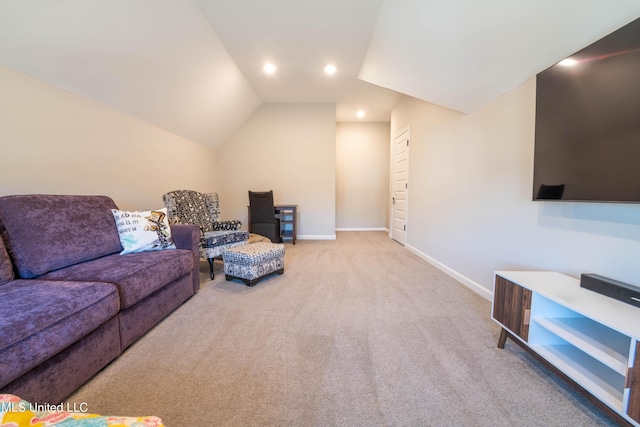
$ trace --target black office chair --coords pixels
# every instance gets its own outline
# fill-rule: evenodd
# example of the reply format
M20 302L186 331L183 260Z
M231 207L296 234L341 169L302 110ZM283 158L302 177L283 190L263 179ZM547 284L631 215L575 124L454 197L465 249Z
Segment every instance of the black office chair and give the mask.
M274 243L281 243L280 228L280 222L276 215L273 197L273 191L259 192L249 191L249 232L267 237Z

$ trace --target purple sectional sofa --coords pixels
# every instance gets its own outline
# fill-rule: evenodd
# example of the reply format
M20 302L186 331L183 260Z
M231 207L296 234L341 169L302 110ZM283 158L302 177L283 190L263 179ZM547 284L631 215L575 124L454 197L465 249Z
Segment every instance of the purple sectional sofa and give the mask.
M59 403L196 292L200 287L199 252L200 229L190 225L171 225L171 233L177 249L164 250L120 255L122 248L111 209L118 209L111 198L99 196L20 195L0 197L0 374L0 393L11 393L33 402Z

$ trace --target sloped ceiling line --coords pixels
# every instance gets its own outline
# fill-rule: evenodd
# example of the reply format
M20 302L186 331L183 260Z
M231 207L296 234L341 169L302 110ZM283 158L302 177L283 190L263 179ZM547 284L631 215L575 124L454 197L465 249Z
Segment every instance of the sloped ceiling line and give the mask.
M471 112L528 80L542 70L640 16L640 3L636 0L527 0L516 2L509 0L322 0L241 0L234 2L214 0L3 0L0 4L0 64L117 109L193 141L214 148L225 142L261 103L336 103L337 121L357 121L356 109L367 109L367 121L389 121L391 110L403 94L462 112ZM261 72L262 63L268 59L277 62L278 72L270 78ZM326 76L321 69L331 61L339 68L335 76Z

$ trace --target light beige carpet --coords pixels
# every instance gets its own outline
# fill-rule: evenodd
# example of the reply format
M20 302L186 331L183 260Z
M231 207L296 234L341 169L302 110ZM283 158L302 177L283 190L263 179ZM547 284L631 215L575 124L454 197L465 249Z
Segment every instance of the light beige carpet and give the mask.
M499 328L490 318L490 303L406 250L382 232L339 232L336 241L299 241L295 246L286 244L285 274L273 276L250 288L239 282L225 282L220 261L215 264L216 279L209 282L206 261L202 265L202 290L68 399L72 402L86 402L91 412L107 414L158 415L171 427L248 426L583 426L614 425L610 420L510 341L503 351L496 347Z

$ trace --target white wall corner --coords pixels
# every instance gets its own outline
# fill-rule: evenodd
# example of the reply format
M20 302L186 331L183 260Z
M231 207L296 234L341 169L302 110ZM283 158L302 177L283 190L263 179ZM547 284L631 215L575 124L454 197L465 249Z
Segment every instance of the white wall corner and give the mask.
M485 287L461 274L441 263L412 246L408 244L404 247L419 257L431 264L435 267L456 280L469 288L486 299L490 301L493 299L493 292L485 288Z

